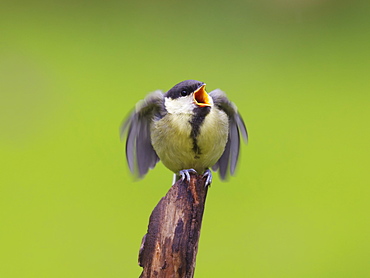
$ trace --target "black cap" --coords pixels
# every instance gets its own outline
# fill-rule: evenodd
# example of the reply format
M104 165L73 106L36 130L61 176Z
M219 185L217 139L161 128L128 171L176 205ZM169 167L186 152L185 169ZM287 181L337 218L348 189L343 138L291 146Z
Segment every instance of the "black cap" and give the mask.
M166 97L173 99L174 99L191 94L203 85L204 85L204 83L199 81L193 80L186 80L177 84L166 93L165 96Z

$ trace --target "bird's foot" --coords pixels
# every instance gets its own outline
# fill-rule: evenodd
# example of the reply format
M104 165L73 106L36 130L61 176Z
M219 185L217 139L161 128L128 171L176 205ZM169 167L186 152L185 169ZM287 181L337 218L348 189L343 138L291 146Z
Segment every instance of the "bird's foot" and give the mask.
M198 174L197 173L194 169L190 168L192 169L186 169L179 171L179 175L181 176L181 179L183 182L186 177L187 182L190 182L190 173Z
M202 177L207 177L205 184L205 187L210 186L212 182L212 174L210 170L208 169L203 173Z

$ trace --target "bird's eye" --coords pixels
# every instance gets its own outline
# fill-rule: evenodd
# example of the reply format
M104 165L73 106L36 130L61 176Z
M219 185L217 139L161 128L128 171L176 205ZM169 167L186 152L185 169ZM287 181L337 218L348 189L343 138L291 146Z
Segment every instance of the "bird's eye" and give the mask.
M184 96L188 95L187 94L187 92L188 91L185 90L181 91L181 95Z

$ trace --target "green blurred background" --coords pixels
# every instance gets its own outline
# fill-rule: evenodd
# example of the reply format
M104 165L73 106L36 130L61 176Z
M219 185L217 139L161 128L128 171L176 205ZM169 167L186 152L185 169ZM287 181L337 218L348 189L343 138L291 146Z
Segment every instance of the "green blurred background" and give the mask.
M197 262L196 277L370 277L369 181L370 101L370 3L365 1L303 0L224 1L67 1L9 1L0 3L0 277L138 277L141 272L137 259L141 238L145 233L151 211L171 185L172 174L160 164L141 181L133 181L124 158L124 145L119 138L119 125L130 109L149 92L158 89L167 90L181 80L194 79L206 82L208 91L221 87L236 104L246 121L250 136L249 144L243 147L237 175L225 183L215 178L207 199Z

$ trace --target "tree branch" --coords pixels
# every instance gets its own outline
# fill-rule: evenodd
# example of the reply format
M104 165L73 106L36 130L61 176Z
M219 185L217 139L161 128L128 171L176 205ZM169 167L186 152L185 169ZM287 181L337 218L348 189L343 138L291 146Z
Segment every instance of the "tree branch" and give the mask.
M208 187L204 186L206 178L191 173L190 182L180 180L175 183L154 209L150 217L147 234L143 238L139 254L139 264L143 269L140 278L162 277L165 278L190 278L194 276L195 264L202 220Z

